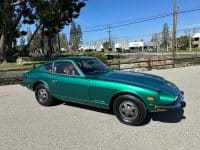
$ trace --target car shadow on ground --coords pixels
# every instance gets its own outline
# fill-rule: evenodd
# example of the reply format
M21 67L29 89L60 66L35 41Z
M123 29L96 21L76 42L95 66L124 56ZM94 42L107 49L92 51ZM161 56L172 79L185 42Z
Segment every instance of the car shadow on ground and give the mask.
M149 113L147 118L142 125L146 125L152 121L150 120L154 121L157 121L165 123L177 123L181 121L181 120L187 118L184 115L184 110L182 109L179 109L175 110L170 110L165 112L161 112ZM78 108L83 109L85 109L97 112L102 113L109 115L114 115L114 113L109 110L104 109L100 108L93 107L85 105L75 103L71 102L65 102L64 105L65 105Z
M110 110L99 108L86 105L76 103L70 102L65 102L64 105L65 105L78 108L83 109L89 110L97 112L106 114L110 115L114 115Z
M182 109L178 109L174 110L171 110L164 112L151 113L150 116L151 114L151 118L154 122L155 121L170 123L177 123L181 121L182 119L186 119L186 117L184 115L184 110Z

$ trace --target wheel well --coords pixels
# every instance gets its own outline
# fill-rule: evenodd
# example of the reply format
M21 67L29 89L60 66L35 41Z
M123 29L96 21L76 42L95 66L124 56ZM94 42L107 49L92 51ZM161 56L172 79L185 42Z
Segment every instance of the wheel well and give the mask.
M36 81L38 82L35 82L33 86L33 90L35 91L35 88L38 87L36 86L40 84L44 84L44 83L40 81Z
M109 106L110 111L114 112L113 111L113 104L116 98L122 95L131 95L136 97L141 100L142 99L138 96L132 93L126 92L121 92L116 94L111 98ZM142 102L143 102L143 101L142 100Z

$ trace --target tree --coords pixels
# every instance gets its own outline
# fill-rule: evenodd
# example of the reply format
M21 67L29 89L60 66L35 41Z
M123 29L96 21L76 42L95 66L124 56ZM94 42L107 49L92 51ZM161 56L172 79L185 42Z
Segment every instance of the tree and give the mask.
M78 17L80 12L81 8L85 6L85 3L80 0L42 0L44 1L38 0L21 0L17 2L13 2L13 0L0 0L0 20L1 18L0 25L0 56L5 62L7 59L7 52L12 49L12 42L17 38L21 36L21 35L25 35L26 32L20 30L20 24L33 24L37 23L35 31L30 39L31 40L27 42L27 46L24 47L24 50L27 50L27 48L30 44L33 38L41 27L43 27L44 34L48 39L49 52L48 54L50 57L53 51L52 41L56 34L60 32L64 27L64 26L69 24L73 19Z
M182 36L177 39L178 45L179 48L184 49L189 48L190 42L190 37L186 36Z
M167 23L166 22L163 26L162 37L162 44L161 44L163 48L168 49L169 39L170 39L169 32L169 27Z
M80 25L76 25L76 23L74 22L71 23L70 34L70 43L72 50L78 50L80 43L81 45L82 39L82 30Z
M42 33L43 32L41 28L38 33L36 33L30 46L29 49L32 53L38 52L39 50L40 55L46 56L47 57L49 49L48 48L48 43L49 45L48 40L50 39L46 36L43 36ZM58 40L56 35L52 37L52 41L51 46L52 44L52 50L53 48L55 54L56 53L58 52L58 44L57 46Z
M22 47L21 51L24 52L28 53L26 52L29 47L30 47L31 43L33 40L35 36L38 32L42 25L41 26L41 22L38 26L38 24L36 24L35 30L32 34L32 31L30 35L29 33L31 32L28 31L27 35L28 33L27 38L27 44L23 47Z
M109 50L110 46L110 42L108 41L104 41L106 42L102 42L104 43L102 44L104 49L107 50Z
M22 0L18 2L14 3L10 0L1 0L0 3L0 20L1 18L0 25L0 55L1 59L5 62L7 61L8 54L10 54L9 50L10 51L12 51L12 44L16 39L22 35L24 35L27 33L24 31L20 31L20 27L21 23L28 24L33 24L35 18L33 8L28 1L29 0Z
M60 47L66 49L70 48L68 46L68 41L67 37L65 33L60 33Z
M30 40L33 34L32 33L31 29L29 27L27 30L27 41L31 41Z
M80 25L77 25L77 41L78 45L81 44L82 44L82 30Z
M64 1L52 0L36 2L33 0L32 0L37 9L37 15L39 19L43 26L44 34L44 35L48 37L48 44L49 50L47 56L50 57L54 51L52 43L53 42L53 38L63 29L65 25L69 25L73 20L74 19L78 17L80 12L81 8L85 6L85 3L79 0L72 0Z
M26 38L22 37L20 39L20 46L22 46L22 48L25 44L25 39Z
M157 51L157 53L160 49L160 42L161 36L160 38L160 33L156 33L152 35L152 36L151 42L153 42L155 47L156 47Z
M75 40L77 32L76 34L76 26L75 22L72 22L70 28L70 41L71 49L73 50L77 50L76 47L76 40Z
M189 48L191 52L192 50L192 38L196 32L197 33L199 30L199 28L192 28L190 29L185 29L184 31L185 35L186 36L185 38L186 40L186 37L189 39Z

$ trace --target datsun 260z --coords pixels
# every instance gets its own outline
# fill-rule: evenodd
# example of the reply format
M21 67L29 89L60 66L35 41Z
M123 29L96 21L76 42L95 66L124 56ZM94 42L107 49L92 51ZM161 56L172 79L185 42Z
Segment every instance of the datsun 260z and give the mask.
M72 57L59 59L51 61L36 67L23 75L23 80L22 84L35 92L36 99L41 105L48 106L53 105L57 98L58 99L64 101L69 101L111 110L123 124L136 125L142 124L147 116L147 112L155 112L166 111L172 109L179 109L185 107L186 104L184 100L183 92L178 89L176 85L159 76L144 73L113 71L106 66L106 65L96 58L92 57Z

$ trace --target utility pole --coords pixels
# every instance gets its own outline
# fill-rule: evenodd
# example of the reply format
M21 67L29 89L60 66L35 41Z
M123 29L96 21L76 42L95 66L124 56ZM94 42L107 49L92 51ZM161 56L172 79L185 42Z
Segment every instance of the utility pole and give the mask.
M192 36L190 32L190 35L189 35L189 50L192 51ZM191 32L191 31L190 31Z
M109 42L109 49L112 49L112 45L111 41L112 43L111 38L111 25L108 26L108 30Z
M177 46L176 47L177 43L176 35L177 29L177 17L178 13L177 10L178 12L177 7L177 1L175 0L173 0L173 33L172 48L173 62L173 67L175 67L176 52Z

